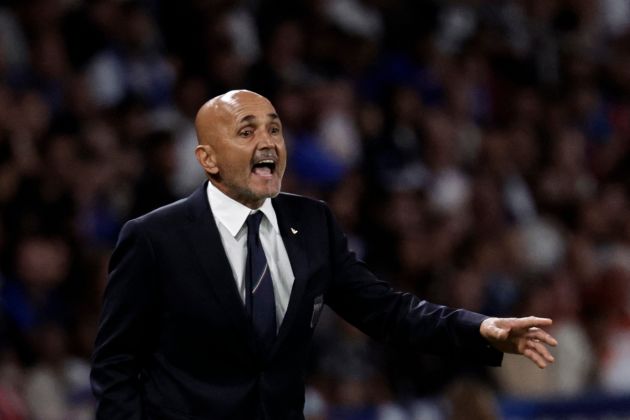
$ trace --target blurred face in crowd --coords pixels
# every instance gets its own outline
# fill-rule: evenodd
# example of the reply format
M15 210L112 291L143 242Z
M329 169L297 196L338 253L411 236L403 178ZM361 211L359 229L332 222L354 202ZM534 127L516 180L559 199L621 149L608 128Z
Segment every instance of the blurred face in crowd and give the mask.
M17 254L17 271L19 276L26 286L32 291L47 291L57 286L67 278L69 267L70 251L66 243L59 239L33 236L23 238L18 245Z
M251 208L259 208L267 197L274 197L280 192L282 179L286 165L286 150L280 120L273 106L265 97L250 91L240 90L229 92L212 99L202 106L196 117L196 128L199 145L196 149L196 157L214 185L228 196Z

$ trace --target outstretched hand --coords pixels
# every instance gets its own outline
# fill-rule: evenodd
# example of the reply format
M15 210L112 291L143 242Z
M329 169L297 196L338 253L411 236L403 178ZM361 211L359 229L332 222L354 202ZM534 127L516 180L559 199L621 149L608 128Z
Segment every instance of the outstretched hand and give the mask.
M480 329L480 333L495 348L505 353L521 354L533 361L540 369L544 368L554 361L554 358L549 351L547 346L555 346L558 344L555 338L541 328L550 326L553 320L546 318L540 318L531 316L523 318L488 318L482 322Z

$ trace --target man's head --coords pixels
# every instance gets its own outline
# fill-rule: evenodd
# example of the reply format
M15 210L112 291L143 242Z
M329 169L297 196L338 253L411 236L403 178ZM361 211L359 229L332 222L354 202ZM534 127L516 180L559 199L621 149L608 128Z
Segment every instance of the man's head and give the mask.
M282 178L286 167L286 151L280 120L272 104L265 97L247 90L229 91L212 99L203 105L197 114L195 123L199 145L195 151L197 159L208 175L212 183L228 196L251 208L259 208L266 198L276 196L280 191Z

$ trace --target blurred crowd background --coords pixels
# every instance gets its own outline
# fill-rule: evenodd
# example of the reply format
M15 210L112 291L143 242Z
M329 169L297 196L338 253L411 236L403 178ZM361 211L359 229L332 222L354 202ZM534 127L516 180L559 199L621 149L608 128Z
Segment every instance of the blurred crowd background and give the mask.
M309 364L306 414L309 419L491 419L509 415L509 401L580 401L584 395L630 396L630 2L625 0L237 0L6 0L0 2L0 419L77 420L93 418L94 402L89 385L89 361L110 254L123 222L190 193L205 178L192 153L196 142L193 120L198 107L211 97L234 88L249 88L269 97L282 118L290 158L283 190L326 199L348 234L351 246L381 278L429 300L498 316L542 315L556 320L551 331L562 345L554 351L558 362L542 372L523 359L507 356L501 369L486 369L432 355L416 355L376 344L329 312L320 320Z

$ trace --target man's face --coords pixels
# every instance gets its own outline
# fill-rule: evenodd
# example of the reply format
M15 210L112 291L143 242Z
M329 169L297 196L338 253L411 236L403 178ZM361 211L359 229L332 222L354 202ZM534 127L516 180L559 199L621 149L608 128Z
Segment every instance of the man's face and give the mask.
M216 167L216 173L209 173L215 185L227 195L251 208L258 208L267 197L274 197L280 192L282 179L286 166L286 151L280 119L271 103L265 98L252 92L238 91L226 94L219 98L214 121L207 129L212 131L209 142Z

